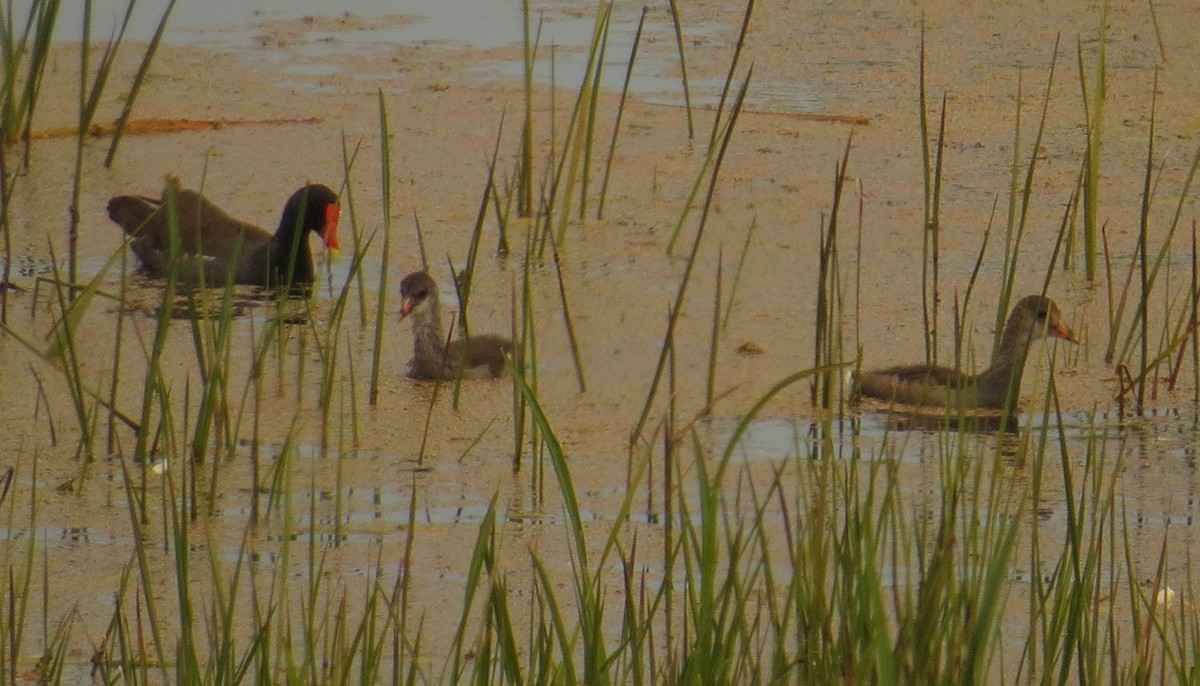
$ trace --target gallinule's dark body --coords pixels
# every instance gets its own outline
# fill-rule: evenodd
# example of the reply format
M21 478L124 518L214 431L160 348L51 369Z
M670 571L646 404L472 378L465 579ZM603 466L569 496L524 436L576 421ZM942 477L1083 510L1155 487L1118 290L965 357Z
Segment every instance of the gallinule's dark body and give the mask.
M194 190L181 188L178 179L169 177L161 199L127 195L115 196L107 203L108 215L132 238L131 247L151 276L166 277L172 269L170 254L171 226L168 197L173 194L179 239L179 259L174 268L179 279L191 282L205 281L210 285L222 285L232 273L234 283L267 286L308 286L316 277L306 234L311 231L322 238L327 248L334 251L338 249L337 230L339 210L337 195L325 185L307 185L297 190L287 201L277 230L273 233L232 217Z

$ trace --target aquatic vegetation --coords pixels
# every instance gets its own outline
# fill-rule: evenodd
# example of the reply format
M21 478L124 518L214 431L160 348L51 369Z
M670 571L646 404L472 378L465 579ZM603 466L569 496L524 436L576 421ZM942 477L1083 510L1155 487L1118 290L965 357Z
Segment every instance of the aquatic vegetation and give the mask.
M634 57L665 38L684 84L703 70L704 36L689 37L689 4L624 13L607 2L596 7L576 90L540 84L532 71L555 56L538 38L536 8L525 3L519 123L489 127L466 207L407 191L417 176L449 173L408 149L414 110L381 86L369 88L371 134L343 133L339 196L350 226L348 263L316 265L313 299L182 279L175 269L148 287L134 276L127 244L77 274L56 263L0 331L5 378L35 401L12 410L11 464L1 468L0 680L119 682L616 683L1188 681L1197 652L1195 587L1187 544L1191 503L1164 502L1162 483L1190 482L1196 415L1155 399L1196 393L1197 259L1177 247L1192 179L1159 189L1158 102L1151 98L1138 230L1106 237L1100 168L1103 96L1091 94L1078 149L1057 140L1056 95L1058 48L1037 68L1039 119L1025 122L1026 95L1017 86L1001 172L971 178L1002 213L1004 240L991 241L992 224L957 232L953 194L965 188L954 130L960 100L940 97L936 136L927 120L938 52L919 46L919 141L907 190L871 188L882 171L862 162L880 138L837 119L821 158L793 165L820 169L819 205L792 205L785 228L736 195L778 185L777 201L808 191L766 177L795 174L760 133L774 120L754 96L767 70L752 62L758 8L752 2L720 26L722 95L706 110L692 81L679 109L637 102L629 93ZM1033 280L1054 294L1082 345L1035 349L1014 420L993 424L952 404L925 415L896 415L888 404L853 405L841 382L851 367L878 366L904 354L891 327L909 323L933 360L953 321L954 369L974 370L975 325L993 321L970 304L995 297L1002 315ZM456 333L510 328L506 379L415 383L403 379L409 353L392 275L422 268L453 279ZM875 246L879 208L906 190L920 195L909 242ZM604 92L601 79L623 30L634 35L621 94ZM1073 186L1051 201L1050 148L1069 161ZM675 146L659 168L636 168L620 151ZM1105 336L1120 379L1097 378L1089 357ZM1069 240L1081 201L1105 246ZM1105 257L1107 294L1090 272L1075 273L1080 250ZM901 304L907 320L880 325L878 290ZM1106 323L1089 326L1088 301L1108 298ZM904 263L873 282L870 259ZM1180 195L1165 219L1152 211L1164 193ZM712 136L695 144L694 126L712 115ZM82 170L97 168L100 156L81 145ZM595 154L595 137L611 129L607 156ZM20 177L4 178L9 193L31 192ZM1064 386L1091 384L1064 403ZM789 144L808 134L781 127ZM1109 396L1131 391L1128 410Z

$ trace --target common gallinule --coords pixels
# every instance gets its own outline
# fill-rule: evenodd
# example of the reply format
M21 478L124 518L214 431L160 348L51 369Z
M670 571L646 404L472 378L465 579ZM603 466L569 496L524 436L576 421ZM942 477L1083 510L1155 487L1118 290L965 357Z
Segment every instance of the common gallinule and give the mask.
M858 379L858 388L862 395L912 405L938 405L953 408L1003 408L1010 397L1014 403L1019 391L1025 362L1032 343L1045 337L1055 337L1078 344L1074 332L1063 322L1060 310L1050 298L1032 294L1021 299L1012 310L1004 329L1000 346L987 369L978 375L968 375L953 369L925 364L895 367L862 373Z
M441 327L438 288L433 278L425 270L408 274L401 282L401 319L412 316L414 352L408 376L415 379L456 379L460 373L463 379L499 377L504 372L507 356L511 355L514 346L509 339L494 335L475 335L446 343L446 336Z
M133 238L130 246L152 276L165 277L171 272L170 246L171 224L168 207L168 193L174 196L179 239L179 259L175 267L178 277L191 283L204 279L210 285L222 285L232 272L234 283L268 286L292 285L302 287L312 284L315 274L307 237L308 230L318 234L330 251L338 250L337 227L339 212L338 197L329 187L320 184L307 185L297 190L285 204L278 228L274 233L231 217L197 191L181 188L178 178L169 177L161 199L128 195L114 196L107 204L109 217Z

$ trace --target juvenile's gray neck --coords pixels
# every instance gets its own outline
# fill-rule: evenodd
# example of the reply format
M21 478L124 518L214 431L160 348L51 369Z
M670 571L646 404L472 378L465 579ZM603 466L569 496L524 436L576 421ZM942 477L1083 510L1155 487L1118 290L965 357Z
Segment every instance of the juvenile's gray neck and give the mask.
M977 377L977 384L982 400L996 406L1013 403L1019 394L1023 373L1029 350L1036 335L1027 326L1009 325L1005 329L1001 343L989 367Z
M445 363L444 340L440 320L439 306L435 296L431 296L432 300L423 308L414 313L413 331L414 351L412 363L412 374L419 376L429 378L442 376Z

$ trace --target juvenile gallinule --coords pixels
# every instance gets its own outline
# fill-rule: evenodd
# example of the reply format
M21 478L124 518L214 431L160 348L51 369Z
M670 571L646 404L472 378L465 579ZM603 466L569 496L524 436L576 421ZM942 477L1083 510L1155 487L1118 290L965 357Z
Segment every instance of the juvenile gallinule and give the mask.
M314 279L313 262L307 239L308 230L318 234L330 250L337 251L338 197L325 185L307 185L294 192L284 207L278 228L274 233L231 217L195 190L181 188L178 178L169 177L161 199L128 195L114 196L106 205L110 218L132 237L131 247L151 275L163 278L171 272L170 247L171 224L168 207L168 192L174 196L179 238L179 259L175 267L178 278L192 282L205 281L211 285L223 285L231 272L234 283L267 286L308 286Z
M1014 402L1019 393L1022 374L1029 349L1033 342L1044 337L1055 337L1078 344L1074 333L1063 321L1059 309L1051 299L1035 294L1021 299L1012 310L1004 329L1000 346L987 369L978 375L966 375L954 369L929 365L900 366L862 373L858 379L858 388L862 395L912 405L938 405L953 408L1002 408L1011 396Z
M500 377L506 365L505 359L512 354L513 344L509 339L494 335L474 335L446 343L446 335L441 326L438 290L435 280L424 270L408 274L401 282L401 319L412 317L414 351L408 376L415 379L456 379L460 373L463 379Z

